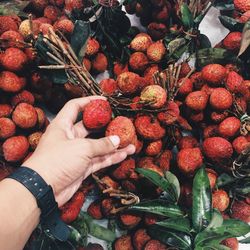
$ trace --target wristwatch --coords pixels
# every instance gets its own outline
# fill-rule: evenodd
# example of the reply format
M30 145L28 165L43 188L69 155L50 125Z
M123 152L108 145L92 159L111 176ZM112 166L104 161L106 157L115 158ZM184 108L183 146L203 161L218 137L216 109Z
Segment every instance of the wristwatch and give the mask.
M47 184L41 176L35 171L29 168L22 166L17 169L16 171L7 177L15 180L19 182L27 188L33 195L36 199L38 207L41 209L40 223L43 230L48 234L52 236L56 239L62 241L67 241L70 231L68 226L61 220L57 202L55 200L54 194L51 186Z

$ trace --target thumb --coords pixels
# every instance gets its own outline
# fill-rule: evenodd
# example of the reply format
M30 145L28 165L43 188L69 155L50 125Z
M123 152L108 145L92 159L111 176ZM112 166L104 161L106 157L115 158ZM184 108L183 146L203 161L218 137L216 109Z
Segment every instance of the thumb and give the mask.
M88 157L92 158L94 157L101 156L112 153L119 147L120 142L120 138L117 136L109 136L111 137L106 137L99 139L87 139L87 149L85 152L87 151Z

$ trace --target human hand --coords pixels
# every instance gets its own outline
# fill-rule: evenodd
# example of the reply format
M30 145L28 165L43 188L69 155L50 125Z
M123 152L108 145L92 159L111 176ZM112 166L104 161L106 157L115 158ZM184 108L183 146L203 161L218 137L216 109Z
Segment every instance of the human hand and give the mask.
M37 148L30 158L23 163L23 165L32 169L40 174L48 184L52 186L57 201L60 207L69 200L77 190L81 184L83 180L91 174L101 169L120 162L126 158L129 155L135 153L135 148L132 144L124 148L118 150L120 140L118 136L114 136L97 139L89 139L85 138L89 133L83 125L82 121L76 122L77 116L91 100L98 99L106 99L103 97L93 96L82 98L74 99L68 102L62 109L48 127L41 139Z

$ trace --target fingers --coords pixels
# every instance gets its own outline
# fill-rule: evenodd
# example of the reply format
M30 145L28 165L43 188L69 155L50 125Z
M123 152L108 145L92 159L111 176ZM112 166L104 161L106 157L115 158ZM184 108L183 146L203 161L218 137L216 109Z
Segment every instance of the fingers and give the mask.
M75 138L85 138L89 133L89 132L84 126L82 122L83 121L81 121L77 122L73 127L73 130Z
M99 139L87 139L87 144L86 142L86 138L84 142L83 142L85 145L85 152L86 152L88 157L91 158L93 158L99 156L103 156L107 154L113 153L118 147L120 142L120 140L118 136L109 136L111 137L106 137Z
M72 126L73 122L74 124L80 111L82 111L87 104L92 100L99 99L106 99L105 97L99 96L88 96L90 97L86 97L73 99L66 103L64 107L61 110L56 117L53 122L62 124L64 126Z

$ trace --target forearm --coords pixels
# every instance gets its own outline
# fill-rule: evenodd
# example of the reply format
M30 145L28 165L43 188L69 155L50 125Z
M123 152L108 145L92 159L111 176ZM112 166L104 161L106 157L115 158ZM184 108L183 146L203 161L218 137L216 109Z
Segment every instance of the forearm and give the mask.
M23 185L16 181L8 178L0 182L0 210L2 213L0 217L0 249L11 250L22 249L29 238L33 230L35 229L39 222L40 210L37 205L36 201L33 195Z

